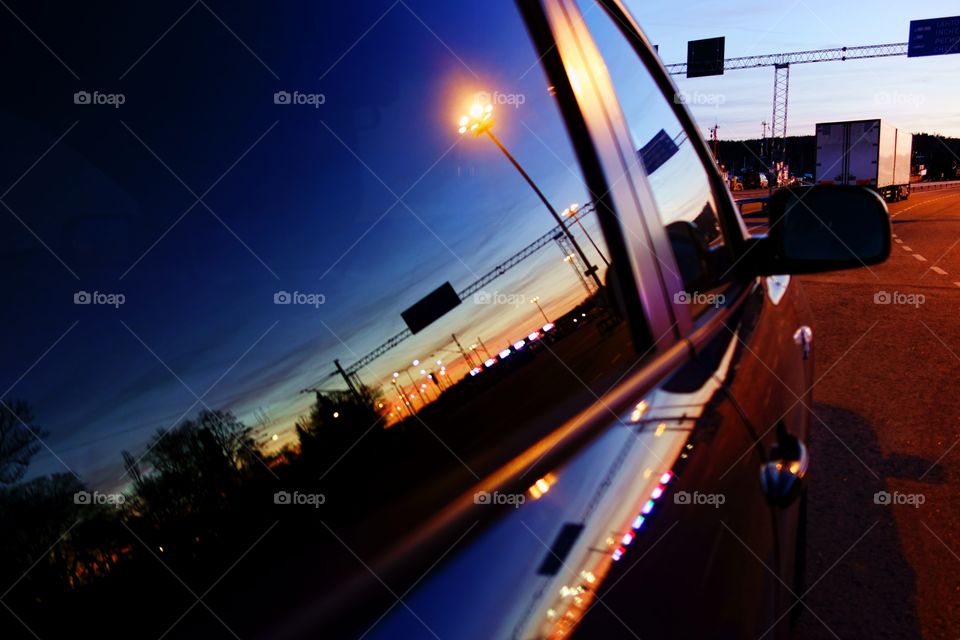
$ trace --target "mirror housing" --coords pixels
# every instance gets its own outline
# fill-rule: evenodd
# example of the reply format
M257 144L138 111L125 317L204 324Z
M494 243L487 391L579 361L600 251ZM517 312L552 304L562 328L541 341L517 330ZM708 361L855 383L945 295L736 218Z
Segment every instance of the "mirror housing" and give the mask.
M751 263L753 275L805 274L847 269L881 263L889 256L891 247L891 224L886 204L877 193L865 187L824 185L781 189L773 194L768 203L769 220L768 235L754 239L755 245L747 248L757 255Z

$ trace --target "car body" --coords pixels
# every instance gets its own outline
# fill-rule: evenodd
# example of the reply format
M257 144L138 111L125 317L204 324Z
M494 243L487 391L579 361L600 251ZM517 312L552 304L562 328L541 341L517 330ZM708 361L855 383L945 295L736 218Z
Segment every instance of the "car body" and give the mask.
M411 536L392 547L361 581L283 629L283 636L295 637L352 609L369 615L355 629L372 638L557 638L561 637L728 638L785 637L803 591L805 479L809 459L805 444L815 421L811 409L814 378L813 319L800 290L789 274L849 267L885 259L889 251L889 227L882 201L863 200L871 211L873 248L817 263L776 262L789 251L763 248L776 237L751 238L691 117L651 45L620 2L600 2L591 19L607 21L634 48L634 64L660 89L693 149L687 168L705 172L718 212L717 228L705 233L703 215L691 210L679 230L661 222L650 183L653 166L633 139L598 44L611 34L595 32L574 0L519 3L584 172L608 214L601 222L614 264L606 282L636 341L650 344L633 369L590 404L478 482ZM680 262L689 259L689 236L699 252L714 253L720 233L732 256L703 309L689 303L705 293ZM406 589L391 589L393 603L379 619L363 603L364 585L379 590L380 576L395 577ZM804 196L785 191L771 210L772 231L790 209L797 215ZM827 200L843 193L816 191Z

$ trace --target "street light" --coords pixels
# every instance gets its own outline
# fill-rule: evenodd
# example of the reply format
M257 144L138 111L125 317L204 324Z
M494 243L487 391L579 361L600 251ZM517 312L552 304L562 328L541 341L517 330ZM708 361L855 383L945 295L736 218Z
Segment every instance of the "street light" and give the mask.
M590 243L597 252L607 267L610 268L610 263L604 255L583 224L581 218L575 218L575 220L578 224ZM562 215L567 218L574 218L580 209L580 205L578 203L574 203L562 211Z
M594 268L561 217L547 199L532 179L492 132L493 120L492 112L493 108L492 104L481 105L478 101L471 105L467 115L460 117L458 130L460 134L473 133L476 137L485 133L517 170L533 190L548 210L583 262L586 266L598 289L602 289L602 284Z
M531 303L536 305L536 306L544 319L545 323L549 323L550 321L543 309L539 303L540 297L536 296L531 299Z

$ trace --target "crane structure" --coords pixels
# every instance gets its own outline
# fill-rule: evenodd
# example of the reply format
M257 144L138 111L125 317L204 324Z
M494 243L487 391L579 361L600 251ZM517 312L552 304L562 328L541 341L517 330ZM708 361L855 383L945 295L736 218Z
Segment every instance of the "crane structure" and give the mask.
M841 47L782 53L777 53L729 58L723 60L723 71L767 67L774 67L774 80L773 101L768 152L772 160L776 156L783 156L787 131L789 77L791 65L800 64L903 56L907 55L908 43L891 43L884 44ZM665 69L672 75L686 75L688 63L666 64Z
M593 281L588 278L597 267L586 267L572 247L559 224L492 268L473 282L456 293L461 300L466 300L492 282L552 242L557 244L568 262L572 264L581 282L588 294L593 294L596 288L591 286ZM301 393L314 393L326 379L339 375L346 381L349 389L359 382L359 371L413 335L408 328L399 332L374 349L346 367L341 367L339 361L335 361L336 370L318 383L302 390ZM578 209L575 217L570 218L571 223L577 222L594 209L591 202Z

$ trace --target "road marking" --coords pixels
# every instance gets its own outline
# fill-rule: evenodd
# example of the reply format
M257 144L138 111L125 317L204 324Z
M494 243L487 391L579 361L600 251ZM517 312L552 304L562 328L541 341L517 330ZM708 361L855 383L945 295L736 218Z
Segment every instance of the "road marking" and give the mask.
M916 254L912 254L914 258L915 258L919 261L921 261L926 262L927 260L922 255Z
M941 275L947 275L947 272L940 268L936 266L931 266L930 269L935 272Z
M901 244L904 242L901 239L897 238L895 238L894 241L899 244Z
M912 252L912 249L909 247L905 245L901 245L901 248L905 250L905 251Z

